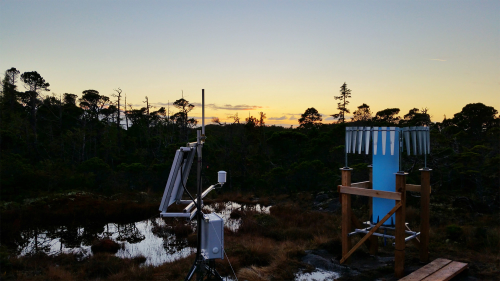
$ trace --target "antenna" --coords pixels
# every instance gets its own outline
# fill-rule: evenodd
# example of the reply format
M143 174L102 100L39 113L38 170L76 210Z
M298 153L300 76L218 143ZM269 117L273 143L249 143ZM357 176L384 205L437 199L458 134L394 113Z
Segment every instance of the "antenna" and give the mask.
M205 98L204 89L202 89L202 137L205 137Z
M159 209L161 212L159 217L181 217L191 221L196 215L197 227L197 252L195 261L184 281L189 281L196 272L196 280L202 280L206 277L210 280L222 280L222 278L215 269L215 259L224 259L224 245L223 241L224 229L224 220L215 213L207 214L202 213L203 203L203 198L207 196L209 192L217 188L221 188L226 181L226 171L218 171L218 183L211 186L202 192L202 183L201 179L202 171L202 149L205 142L204 111L204 89L202 89L202 130L197 130L197 141L188 143L186 147L181 147L177 151L172 166ZM197 161L197 184L196 188L197 192L196 199L189 193L186 187L188 176L194 159L195 151L198 156ZM167 212L167 208L174 203L181 204L188 204L181 213L174 212ZM190 200L181 200L184 191L188 194Z

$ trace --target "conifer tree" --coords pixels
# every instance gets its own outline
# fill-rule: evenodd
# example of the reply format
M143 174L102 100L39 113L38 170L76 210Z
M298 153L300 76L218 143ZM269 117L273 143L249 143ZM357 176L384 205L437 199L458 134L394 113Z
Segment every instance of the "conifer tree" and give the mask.
M349 104L348 98L351 98L351 90L347 88L347 84L345 82L340 88L340 95L338 96L334 96L335 100L340 100L340 101L337 108L339 111L339 113L330 115L336 119L340 119L343 124L345 121L345 114L351 112L347 109L347 105Z

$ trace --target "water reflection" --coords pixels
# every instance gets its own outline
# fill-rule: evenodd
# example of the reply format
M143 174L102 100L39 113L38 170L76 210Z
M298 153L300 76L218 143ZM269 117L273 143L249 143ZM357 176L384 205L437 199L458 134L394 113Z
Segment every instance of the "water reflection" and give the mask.
M263 206L259 204L251 205L242 205L238 203L234 202L222 202L216 203L210 205L204 206L204 210L217 213L224 221L224 226L233 232L237 231L241 224L241 218L231 218L231 213L236 210L243 211L252 211L269 214L270 210L270 206Z
M99 223L93 222L83 225L67 225L50 228L35 228L25 229L15 233L10 233L9 248L17 250L19 256L31 255L41 251L51 256L61 253L75 253L80 254L84 257L92 254L90 245L96 240L107 238L122 244L122 248L115 255L119 257L128 258L139 256L145 256L147 265L158 265L185 257L192 253L196 250L189 246L186 235L175 235L171 225L167 225L163 219L159 218L124 224L112 223ZM204 207L205 212L215 212L224 219L225 227L236 232L241 224L241 218L231 218L230 214L235 210L269 213L269 208L258 205L243 205L233 202L215 203ZM180 220L176 223L181 223L192 229L187 232L192 233L195 227L195 222L185 222Z
M333 281L340 277L340 274L336 272L332 271L324 270L325 269L316 268L315 271L310 273L306 273L300 272L296 274L295 279L297 281L312 281L321 280L325 281L329 280Z

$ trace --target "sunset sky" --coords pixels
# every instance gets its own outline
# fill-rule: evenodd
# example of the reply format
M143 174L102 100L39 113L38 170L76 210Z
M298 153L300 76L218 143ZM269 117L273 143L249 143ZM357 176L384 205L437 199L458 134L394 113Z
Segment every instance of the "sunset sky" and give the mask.
M334 96L338 95L340 86L345 82L352 91L349 108L351 112L364 102L375 112L388 108L401 108L401 117L412 108L428 108L433 121L441 121L444 115L451 117L469 103L481 102L500 111L500 1L279 1L43 1L1 0L0 5L0 72L15 67L22 72L37 70L51 85L49 94L71 93L81 95L83 90L94 89L110 97L119 86L127 96L127 102L136 107L144 106L145 95L157 108L180 98L182 90L186 99L194 103L201 103L201 88L206 90L206 118L219 117L224 121L228 115L238 114L242 119L262 111L268 116L267 124L298 125L297 119L308 107L314 107L323 115L326 123L333 122L327 116L337 112ZM198 105L190 116L201 117L201 109Z

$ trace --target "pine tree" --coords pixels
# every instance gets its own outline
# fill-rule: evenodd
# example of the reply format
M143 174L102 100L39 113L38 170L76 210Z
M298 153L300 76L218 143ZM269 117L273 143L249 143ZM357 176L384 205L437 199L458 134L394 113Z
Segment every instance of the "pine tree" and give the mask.
M339 112L340 113L331 115L333 117L337 119L340 119L343 124L345 121L345 114L350 112L346 107L349 103L348 98L351 98L351 90L347 88L347 84L345 82L340 88L340 95L338 96L334 96L335 100L340 100L340 101L337 108Z

